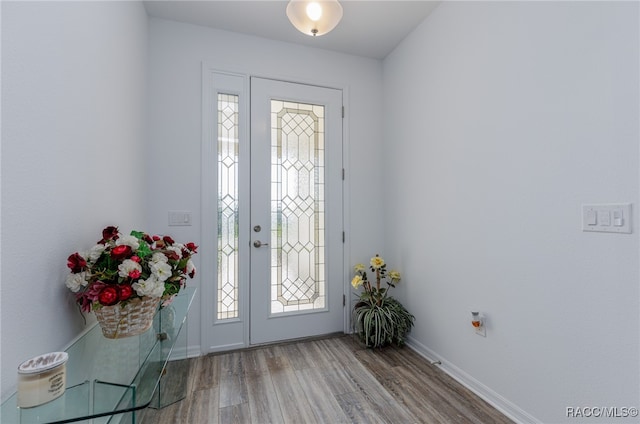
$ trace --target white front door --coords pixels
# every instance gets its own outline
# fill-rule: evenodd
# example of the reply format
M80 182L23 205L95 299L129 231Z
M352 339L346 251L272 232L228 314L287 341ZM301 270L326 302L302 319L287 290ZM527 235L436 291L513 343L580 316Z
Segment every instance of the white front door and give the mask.
M342 331L344 327L344 311L342 189L342 92L339 90L259 78L251 78L251 133L250 314L250 344L257 344Z
M344 308L342 148L342 90L257 78L221 72L203 67L202 229L200 256L201 302L201 345L204 353L245 347L250 345L344 331Z

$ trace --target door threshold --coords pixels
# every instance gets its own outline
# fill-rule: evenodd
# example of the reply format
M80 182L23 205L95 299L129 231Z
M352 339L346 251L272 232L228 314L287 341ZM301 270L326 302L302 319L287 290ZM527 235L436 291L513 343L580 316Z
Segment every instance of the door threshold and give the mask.
M271 342L262 343L249 345L249 346L236 349L227 350L208 353L206 356L212 356L231 353L237 352L248 351L258 349L269 346L284 346L297 343L304 342L315 341L333 338L340 337L347 335L347 333L341 332L334 332L321 335L304 337Z

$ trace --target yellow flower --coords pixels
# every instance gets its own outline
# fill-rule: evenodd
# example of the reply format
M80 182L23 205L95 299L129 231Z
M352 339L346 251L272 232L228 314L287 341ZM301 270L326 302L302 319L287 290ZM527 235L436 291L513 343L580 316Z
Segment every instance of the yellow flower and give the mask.
M360 263L354 266L355 272L361 272L365 270L365 265Z
M375 269L380 269L385 263L383 259L377 255L375 257L371 258L370 265Z
M396 282L400 281L401 277L399 272L395 270L391 270L388 274L389 278L394 282Z
M359 286L363 284L363 280L361 276L359 275L357 275L352 279L351 284L352 286L357 289Z

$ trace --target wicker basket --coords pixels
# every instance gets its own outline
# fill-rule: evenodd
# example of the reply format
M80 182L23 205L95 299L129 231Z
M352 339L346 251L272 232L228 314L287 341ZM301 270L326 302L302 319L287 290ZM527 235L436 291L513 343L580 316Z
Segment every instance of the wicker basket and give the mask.
M160 302L160 298L143 297L145 298L136 298L129 301L123 306L119 304L104 307L93 310L101 327L104 336L111 339L122 338L141 334L148 330L152 325L154 316Z

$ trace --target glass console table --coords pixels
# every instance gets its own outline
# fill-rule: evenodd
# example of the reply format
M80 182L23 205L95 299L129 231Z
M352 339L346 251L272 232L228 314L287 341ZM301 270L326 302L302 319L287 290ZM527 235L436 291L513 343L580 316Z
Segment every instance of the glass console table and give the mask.
M14 424L66 423L84 421L94 424L125 423L137 424L136 412L148 407L160 408L185 398L188 369L187 352L187 330L182 328L186 322L187 314L196 291L192 286L180 292L169 306L161 309L155 314L153 326L141 335L119 339L108 339L103 336L100 327L97 323L67 349L69 357L66 367L66 390L62 396L48 403L32 408L18 408L16 393L3 403L0 410L0 423L5 424Z

